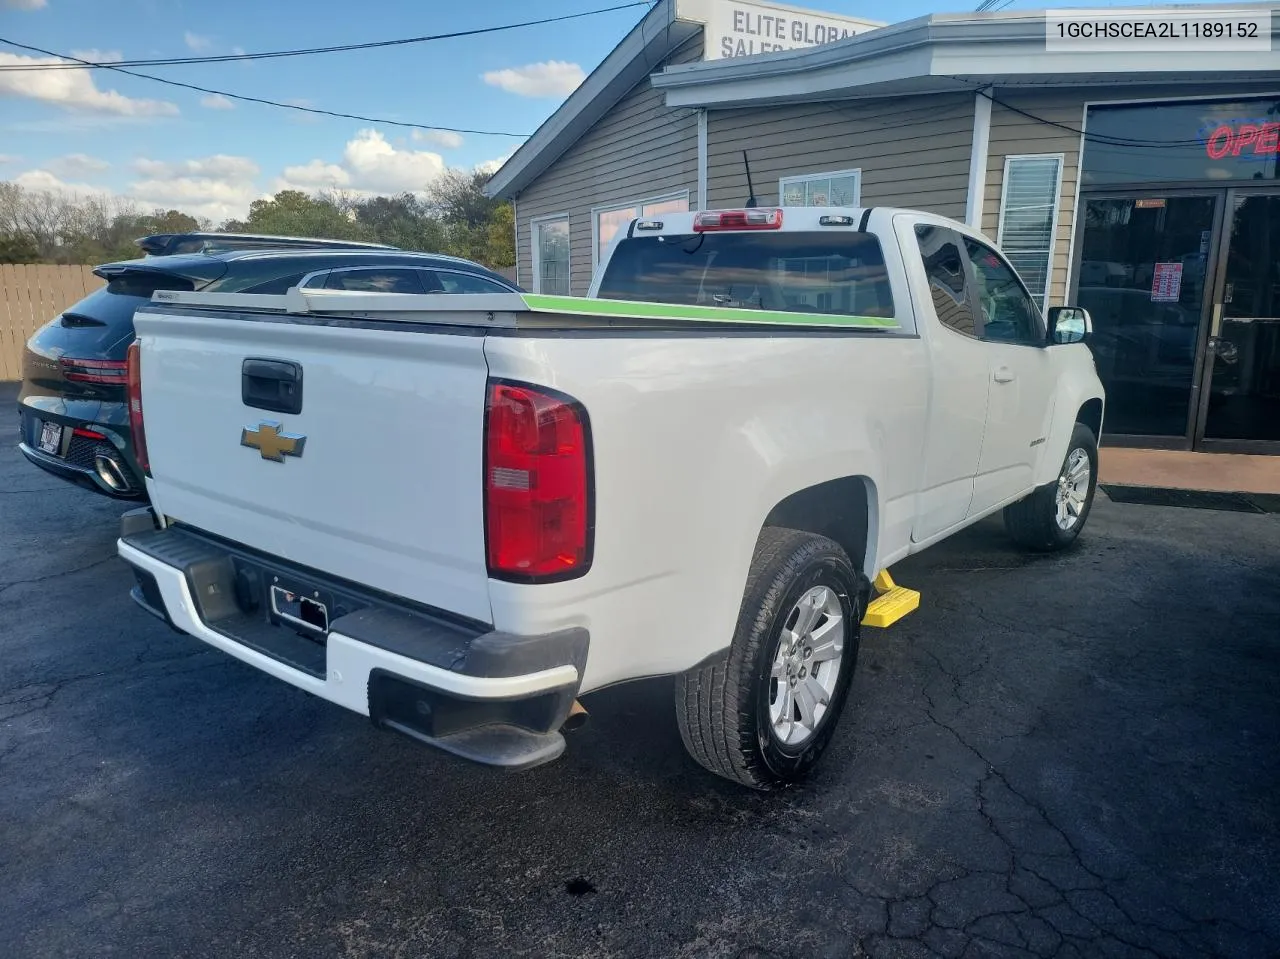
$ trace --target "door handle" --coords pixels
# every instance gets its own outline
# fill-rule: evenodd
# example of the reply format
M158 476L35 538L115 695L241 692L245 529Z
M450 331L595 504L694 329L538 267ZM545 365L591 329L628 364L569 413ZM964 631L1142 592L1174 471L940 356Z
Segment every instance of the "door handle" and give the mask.
M1013 371L1007 367L999 367L994 371L993 376L994 381L998 383L1009 383L1014 381L1016 377Z
M289 361L255 358L248 358L242 362L242 402L249 407L270 411L291 414L301 414L302 404L303 372L300 364Z

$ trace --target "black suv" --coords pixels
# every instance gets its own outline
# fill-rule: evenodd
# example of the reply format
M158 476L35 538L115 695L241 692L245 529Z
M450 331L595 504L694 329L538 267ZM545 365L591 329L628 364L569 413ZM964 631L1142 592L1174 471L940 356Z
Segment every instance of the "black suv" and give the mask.
M155 256L103 265L93 271L108 282L35 332L26 345L20 396L20 450L31 462L56 475L113 497L138 498L146 496L144 481L132 449L126 403L126 355L134 339L133 314L157 289L282 294L294 287L413 293L504 293L521 291L501 276L469 260L365 246L316 248L314 240L311 249L221 250L205 245L200 253Z

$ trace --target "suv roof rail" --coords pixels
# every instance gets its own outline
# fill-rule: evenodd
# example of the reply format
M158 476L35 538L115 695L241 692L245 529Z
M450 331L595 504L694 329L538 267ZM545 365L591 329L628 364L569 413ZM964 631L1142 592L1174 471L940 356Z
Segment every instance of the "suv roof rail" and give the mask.
M382 244L322 238L313 238L259 234L211 232L188 232L154 234L139 238L135 242L146 254L155 256L221 250L250 249L337 249L398 250L398 248Z

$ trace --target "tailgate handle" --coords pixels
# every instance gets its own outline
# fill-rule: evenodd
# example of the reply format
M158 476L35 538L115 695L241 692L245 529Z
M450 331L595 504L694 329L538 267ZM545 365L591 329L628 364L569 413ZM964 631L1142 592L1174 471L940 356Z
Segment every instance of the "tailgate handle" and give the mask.
M301 414L303 395L303 371L301 365L291 361L257 358L247 358L242 363L242 401L246 406L269 411L292 414Z

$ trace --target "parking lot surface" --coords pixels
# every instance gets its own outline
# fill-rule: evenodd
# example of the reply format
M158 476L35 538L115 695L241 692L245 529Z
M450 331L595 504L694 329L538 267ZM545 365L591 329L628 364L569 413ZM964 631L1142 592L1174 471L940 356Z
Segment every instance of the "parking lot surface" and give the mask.
M1280 937L1280 516L1099 503L1078 548L1064 555L1028 558L1008 546L998 522L988 522L894 569L899 582L922 590L922 609L889 631L866 631L850 704L826 760L811 783L780 794L752 794L706 775L682 752L667 679L638 683L586 697L593 717L556 764L507 776L436 754L267 677L148 618L128 600L131 577L114 552L118 505L45 476L6 445L0 452L0 939L8 956L723 956L727 957L960 956L1275 956Z

